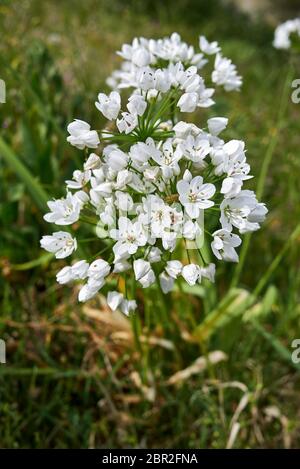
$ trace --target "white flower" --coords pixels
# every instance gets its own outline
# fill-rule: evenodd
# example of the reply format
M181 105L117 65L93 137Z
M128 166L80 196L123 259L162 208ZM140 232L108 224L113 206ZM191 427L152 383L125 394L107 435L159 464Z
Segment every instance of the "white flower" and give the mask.
M89 265L85 260L82 260L77 262L71 266L72 274L74 280L84 279L87 277L88 273Z
M208 128L210 133L214 136L216 136L224 130L227 126L228 122L228 118L220 117L215 117L207 120Z
M239 258L234 248L239 246L241 244L241 240L239 236L225 229L221 229L214 232L213 235L214 239L211 244L212 250L215 256L220 260L222 259L226 261L233 262L238 262Z
M163 144L161 150L158 154L152 154L152 158L161 168L162 174L165 179L170 179L175 175L179 175L180 171L180 168L178 163L181 157L182 153L180 148L178 147L174 150L172 143L172 139L167 139Z
M161 260L162 251L157 247L152 247L149 252L149 253L147 257L150 263L160 262Z
M79 190L75 192L73 196L74 196L75 200L79 203L81 210L84 206L84 205L88 203L90 199L88 194L84 191L83 190Z
M60 232L56 232L49 236L43 236L40 241L41 247L49 252L54 253L57 259L62 259L71 255L73 251L77 249L77 243L76 239L71 236L68 232L58 231Z
M140 221L145 225L150 225L151 231L151 236L156 237L162 237L165 229L170 227L172 223L170 208L168 205L166 205L162 199L154 195L149 195L143 202L143 212L140 217Z
M215 280L215 275L216 267L214 263L210 263L208 266L204 267L200 267L201 277L202 277L206 278L212 282L216 281Z
M193 66L192 66L185 70L179 70L177 74L178 82L182 90L183 90L187 93L197 92L199 85L202 81L202 77L200 77L197 73L197 67Z
M121 304L124 298L123 294L116 291L110 291L107 296L107 302L108 306L112 309L112 311L118 310L117 309Z
M61 284L80 280L82 284L78 295L79 301L86 301L96 296L101 288L105 286L108 305L112 310L118 309L127 315L137 307L136 301L125 297L117 291L111 291L112 282L117 284L121 275L147 289L158 279L161 290L166 294L172 290L180 275L192 286L204 278L214 282L215 264L200 266L194 263L183 266L180 246L183 236L187 249L201 246L205 215L206 231L213 237L211 248L218 259L238 261L235 249L241 241L238 235L232 233L234 226L242 233L258 229L267 212L265 205L258 202L254 193L243 189L244 181L250 178L250 167L246 159L245 143L241 140L224 141L219 135L227 127L228 119L223 117L209 118L203 128L178 119L178 112L190 112L213 105L214 88L207 88L200 70L214 54L215 69L212 74L212 81L228 90L239 89L242 81L231 61L221 56L217 41L210 43L201 35L198 42L203 53L196 53L194 47L184 42L176 32L169 37L158 39L134 38L131 44L124 44L119 54L123 59L120 70L114 71L108 82L115 89L132 88L125 112L121 111L121 98L119 92L99 93L96 107L108 120L116 120L103 131L104 139L98 153L87 154L82 167L75 170L71 179L65 182L69 191L65 198L48 202L49 212L45 216L46 221L60 225L73 225L76 232L80 229L80 211L84 211L83 222L95 220L95 228L90 227L97 237L107 240L107 246L103 251L104 258L94 260L90 265L84 260L63 268L57 274L57 281ZM84 121L76 120L68 126L68 141L80 149L98 147L100 135ZM77 242L69 233L59 232L42 238L40 245L60 259L70 254L77 248ZM295 23L286 25L280 41L288 41L295 28ZM90 253L97 252L102 246L95 239ZM217 221L219 211L219 224L212 235L211 228ZM89 233L84 225L82 235ZM111 273L112 279L107 282Z
M214 185L209 183L203 184L203 178L200 176L196 176L190 182L182 180L177 183L177 190L179 194L179 200L184 207L188 215L193 219L198 218L200 213L200 209L205 209L213 206L215 202L209 200L214 194L216 189Z
M246 161L245 150L245 142L238 140L231 140L219 148L213 149L211 153L211 160L215 167L215 174L218 175L226 174L230 177L240 178L238 179L245 180L251 178L249 175L250 167Z
M130 96L128 101L127 108L130 114L142 116L147 108L147 104L143 96L139 94L132 94L134 95Z
M202 52L206 54L211 55L215 54L220 51L220 48L217 41L212 41L214 42L209 43L205 37L206 36L200 36L199 39L199 46Z
M166 265L165 269L168 275L173 278L176 279L181 272L183 267L181 262L177 260L172 260L174 261L168 261Z
M150 157L155 158L159 158L160 152L156 147L153 138L149 138L144 142L139 142L131 146L129 153L130 158L134 164L134 166L138 168L142 168L148 161Z
M123 44L121 51L119 51L116 53L128 61L132 61L133 64L139 67L143 67L147 65L151 62L151 55L145 43L146 40L141 41L136 38L132 41L132 45L127 44ZM140 43L143 42L143 45Z
M85 302L94 297L95 297L99 290L103 287L104 283L103 279L98 282L90 282L90 281L81 288L78 295L78 300L81 302Z
M222 228L231 231L233 225L238 228L241 233L245 233L251 231L255 231L259 229L259 223L263 222L266 216L267 210L264 204L258 202L253 191L246 190L242 190L236 197L232 198L224 199L220 206L221 212L221 217L220 219Z
M89 170L85 171L75 170L73 173L73 180L65 180L67 188L72 189L80 189L86 185L89 181L91 176L91 171Z
M111 195L112 191L112 183L110 182L102 182L93 188L93 193L94 193L98 194L103 197L108 197ZM92 192L91 190L91 194L92 196Z
M184 222L182 230L182 234L183 238L190 240L195 240L197 236L201 234L203 232L202 231L197 221L193 222L192 220L188 220Z
M122 117L121 119L117 119L117 127L120 133L124 133L127 134L131 132L135 129L138 124L138 120L136 115L135 114L131 114L127 112L123 112L121 113Z
M108 226L110 227L114 225L116 218L116 212L115 208L110 199L106 199L108 202L104 209L100 213L100 218L103 224Z
M109 166L109 167L115 171L120 171L124 169L127 165L129 160L129 156L125 153L119 149L113 149L105 158L105 160Z
M151 268L151 263L142 259L138 259L133 262L133 267L135 275L136 280L140 282L144 289L145 288L149 286L155 282L155 275L152 269Z
M155 71L154 82L154 86L157 91L161 91L163 93L167 92L170 88L171 87L171 83L168 72L165 70L161 70L159 69Z
M204 82L203 78L202 78L199 84L197 91L199 98L199 100L197 106L200 107L206 108L211 106L215 103L211 98L215 92L214 88L206 88Z
M132 178L132 174L129 170L126 169L120 170L117 175L117 179L115 183L115 188L117 189L124 190L129 183L131 182Z
M133 200L130 194L124 192L118 191L117 190L115 194L116 198L115 204L118 209L124 212L129 212L133 207Z
M180 121L173 127L173 131L174 131L177 138L181 140L182 140L186 139L189 135L191 135L195 137L202 131L195 124L183 122L184 121Z
M121 304L120 308L123 313L124 314L128 316L130 312L135 310L137 308L137 304L135 300L128 300L124 299Z
M116 119L120 111L121 107L121 100L120 95L117 91L112 91L107 97L107 95L103 93L99 93L98 96L98 101L95 102L95 106L107 119L112 120Z
M191 135L187 136L187 137L180 146L183 154L187 159L192 161L196 163L202 167L204 166L204 160L206 156L210 153L210 144L208 139L201 134L195 137Z
M101 279L101 280L109 274L110 270L110 265L105 260L101 259L97 259L90 264L87 274L89 278L97 281Z
M225 198L231 198L236 196L241 190L243 183L242 179L232 177L228 177L223 180L220 192L223 194Z
M159 276L160 285L163 292L165 294L169 293L173 289L174 285L174 278L170 277L166 272L162 272Z
M147 237L142 226L140 222L133 222L127 218L123 216L119 218L118 225L118 230L114 229L110 231L110 236L117 241L113 247L113 251L115 255L115 260L117 260L128 257L133 254L135 254L139 246L144 246L147 241Z
M84 165L84 169L85 171L97 169L100 167L101 163L99 156L94 153L91 153L88 158L85 162Z
M114 263L114 266L113 273L119 273L124 272L130 269L131 268L131 264L127 261L123 259Z
M181 112L194 112L197 106L199 101L199 97L197 93L196 92L192 92L190 93L184 93L180 98L177 104Z
M230 59L223 57L218 53L216 56L214 67L215 67L212 73L212 79L213 83L224 86L225 91L239 90L242 84L242 78L238 74L235 66Z
M56 276L56 279L59 284L65 284L71 282L73 279L71 266L66 266L59 271Z
M137 86L142 90L147 91L147 90L155 88L155 71L149 67L144 67L138 70L136 80L137 78Z
M201 278L201 271L199 266L195 264L191 263L192 264L185 265L182 270L182 273L181 273L183 277L190 286L191 286L195 285L197 281Z
M273 44L274 47L278 49L289 49L291 46L291 42L290 35L293 33L297 34L300 38L300 18L296 18L292 20L289 20L281 24L276 28L275 33Z
M72 145L80 149L84 149L86 147L93 148L97 148L100 142L98 134L95 130L90 131L90 125L84 121L77 119L73 120L75 121L68 125L67 129L70 134L71 135L67 137L67 141Z
M77 262L71 266L67 266L62 269L57 273L56 278L58 283L63 284L68 283L75 280L84 279L87 277L87 271L88 273L89 264L84 260L82 260Z
M70 193L68 193L65 199L60 199L52 201L48 201L47 204L51 211L44 216L45 221L59 225L67 225L72 224L78 220L80 215L81 205L78 199Z

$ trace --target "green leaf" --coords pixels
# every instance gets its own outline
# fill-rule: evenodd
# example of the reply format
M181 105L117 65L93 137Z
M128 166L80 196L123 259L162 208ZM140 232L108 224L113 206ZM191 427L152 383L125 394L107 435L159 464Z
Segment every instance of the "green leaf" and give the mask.
M292 360L291 355L291 351L290 351L273 335L265 330L264 327L254 320L252 320L251 323L255 330L261 334L269 343L275 350L280 356L283 360L287 361L292 366L298 370L300 370L300 364L294 363Z
M203 321L195 330L193 336L198 340L203 341L207 341L212 334L218 329L226 324L236 317L244 312L249 300L250 294L246 290L240 289L231 289L228 293L220 303L212 312L207 315Z
M271 310L276 301L278 295L278 291L275 286L271 285L267 290L264 296L263 300L255 304L245 312L242 320L246 322L255 319L265 317Z
M14 170L18 177L22 180L35 203L39 207L43 210L45 209L47 201L49 198L47 194L39 182L29 171L18 157L7 143L0 137L0 156L2 156L8 165Z

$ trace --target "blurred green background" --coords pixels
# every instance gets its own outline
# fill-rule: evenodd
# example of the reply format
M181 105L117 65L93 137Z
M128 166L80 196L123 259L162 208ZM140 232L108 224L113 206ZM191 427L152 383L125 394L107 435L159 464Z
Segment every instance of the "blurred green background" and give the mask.
M0 336L7 344L7 364L0 364L0 447L69 447L140 447L199 448L296 447L300 445L299 403L300 365L291 361L291 342L300 336L299 214L300 140L299 128L300 106L291 102L291 80L300 77L300 59L272 48L273 30L278 21L299 15L298 1L232 2L190 0L166 1L77 0L45 1L27 0L20 2L0 1L0 78L6 81L6 104L0 104ZM66 125L74 118L103 123L93 104L98 91L106 90L105 79L120 62L114 52L135 36L160 37L177 31L185 41L197 45L199 33L219 42L225 55L231 58L245 79L240 93L221 94L209 114L228 116L231 122L225 137L245 140L254 178L248 186L256 190L269 209L268 218L259 232L245 238L239 265L218 265L216 284L175 292L165 303L150 292L147 297L139 296L139 312L132 325L118 314L111 314L101 299L82 307L77 304L77 290L55 284L55 272L64 265L63 261L50 261L39 248L39 238L50 230L42 220L46 199L63 194L63 182L81 162L82 154L66 143Z

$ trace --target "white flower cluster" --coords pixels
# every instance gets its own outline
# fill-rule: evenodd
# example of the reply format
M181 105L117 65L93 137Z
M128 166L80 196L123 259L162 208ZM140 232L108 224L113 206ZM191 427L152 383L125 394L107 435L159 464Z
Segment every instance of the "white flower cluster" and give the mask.
M66 181L67 193L65 198L48 202L49 211L43 219L59 226L71 225L79 221L99 237L93 243L98 252L91 260L81 260L57 273L57 281L62 284L77 281L85 281L79 292L79 301L86 301L93 297L104 287L107 291L107 302L112 310L119 309L127 315L137 307L134 292L137 284L146 289L156 282L165 294L171 291L177 278L181 277L191 286L205 278L214 281L215 264L205 262L201 249L204 235L208 237L214 256L220 260L239 262L236 249L242 242L235 230L241 234L258 229L267 212L265 205L257 201L254 192L243 189L243 182L250 178L250 167L246 160L245 145L241 140L223 140L220 135L227 127L228 119L223 117L209 118L203 129L180 120L180 111L191 112L198 106L211 106L211 91L205 88L203 78L197 73L204 60L202 54L195 54L193 49L182 42L176 33L169 38L161 40L134 39L132 46L124 45L121 54L134 71L136 82L124 110L119 92L113 91L108 95L100 92L95 106L110 122L108 127L101 132L94 130L84 121L76 120L68 126L70 144L85 151L86 158L82 168L74 171L72 179ZM59 259L65 258L74 252L82 240L73 238L69 232L57 231L51 236L43 236L41 246ZM228 89L237 88L240 82L230 61L218 55L216 59L217 67L213 72L214 80ZM200 37L200 48L207 54L219 54L218 44ZM121 276L126 284L125 295L115 289ZM191 243L199 261L191 262L188 250ZM214 224L214 230L204 229L208 220ZM162 60L166 67L154 69ZM124 83L124 76L120 76L120 86ZM88 154L88 148L98 152ZM186 252L188 261L184 261Z
M107 80L107 84L114 89L131 88L151 89L152 95L158 90L166 92L168 88L179 86L184 92L179 105L181 112L193 112L197 106L207 107L213 104L211 97L214 92L214 88L205 88L204 81L197 73L209 62L208 57L215 55L214 69L211 75L213 84L223 86L226 91L239 90L243 80L238 74L235 66L230 59L222 56L220 47L216 41L209 43L203 35L199 37L199 52L195 52L194 47L182 41L179 34L174 33L169 37L157 40L142 38L135 38L131 45L125 43L118 53L124 60L120 69L113 72ZM182 72L188 71L188 77Z
M274 39L273 44L275 48L280 49L289 49L292 44L291 37L292 33L300 38L300 18L294 18L296 19L286 21L278 26L275 31Z

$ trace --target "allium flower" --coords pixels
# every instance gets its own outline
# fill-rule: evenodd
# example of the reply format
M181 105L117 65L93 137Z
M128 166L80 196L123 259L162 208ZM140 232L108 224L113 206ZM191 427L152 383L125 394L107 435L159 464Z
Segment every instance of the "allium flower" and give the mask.
M198 218L200 213L200 209L205 209L213 206L214 202L210 200L213 196L216 190L215 186L209 183L203 184L203 178L200 176L196 176L189 182L185 180L182 180L177 183L177 190L179 194L179 200L184 207L188 215L193 219Z
M75 121L69 124L67 129L70 134L71 135L67 137L67 141L74 146L80 149L84 149L85 147L92 148L97 148L100 142L97 132L94 130L90 131L90 125L84 121L75 119Z
M278 49L289 49L292 45L291 35L295 34L293 35L300 37L300 18L295 18L295 19L287 21L281 24L276 28L274 37L273 46Z
M224 86L225 91L239 90L241 86L242 82L241 78L237 73L235 65L231 61L230 59L223 57L218 53L215 60L215 69L212 74L212 79L213 83Z
M241 244L241 240L239 236L235 234L231 233L231 231L225 229L221 229L214 232L213 235L214 240L211 244L212 250L214 254L217 258L221 260L221 259L232 262L238 262L239 258L234 248L239 246Z
M202 52L209 55L213 55L220 51L221 50L219 46L218 47L218 42L214 41L210 43L209 43L205 37L206 36L200 36L199 41L199 46Z
M123 112L122 114L122 118L117 120L116 124L118 128L119 132L127 134L134 130L138 123L138 122L136 114L131 114L127 112Z
M80 215L81 205L80 200L74 195L69 192L65 199L61 199L47 202L47 204L51 211L44 216L45 221L59 225L67 225L72 224L78 220Z
M109 96L108 96L103 93L99 93L98 95L98 99L95 103L96 108L109 120L116 119L120 111L121 107L121 98L119 93L114 91L112 92L111 92Z
M54 233L50 236L43 236L40 242L42 248L49 252L54 253L57 259L61 259L67 257L72 254L73 251L77 249L77 243L76 239L71 236L68 232L59 231Z
M219 136L229 126L227 117L214 116L198 125L183 121L180 112L192 112L199 107L205 108L213 105L214 88L206 86L202 72L207 61L203 55L216 55L212 81L228 90L239 89L242 81L231 61L222 56L217 42L209 43L202 35L199 40L202 53L184 42L175 32L170 37L156 40L134 39L131 45L123 45L119 54L123 60L120 70L115 71L108 81L115 89L131 88L132 92L127 102L122 103L120 94L114 91L109 94L99 93L96 106L111 123L100 132L91 131L88 123L76 120L68 126L69 136L66 140L80 149L97 147L102 142L97 153L83 154L82 167L75 170L72 178L66 181L67 197L47 202L50 212L43 217L47 222L59 225L73 225L76 221L76 235L81 242L82 233L90 233L94 239L91 243L91 259L80 260L61 269L56 276L60 284L80 281L79 302L87 301L102 291L111 310L120 309L126 316L136 308L135 292L137 288L155 288L154 283L165 294L170 293L177 282L186 282L191 286L206 280L214 282L216 266L202 252L203 237L208 237L212 253L219 261L238 262L237 248L242 243L239 234L257 230L265 218L267 210L264 204L257 201L254 192L245 189L244 184L251 177L244 140L228 140ZM41 246L59 258L67 257L77 249L77 241L67 232L57 232L41 239ZM117 291L121 285L126 285L123 291Z

